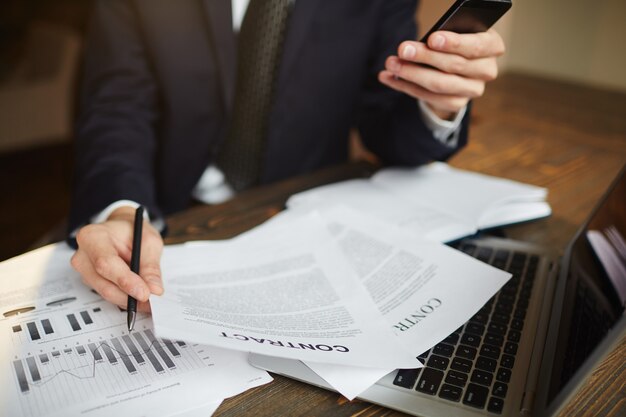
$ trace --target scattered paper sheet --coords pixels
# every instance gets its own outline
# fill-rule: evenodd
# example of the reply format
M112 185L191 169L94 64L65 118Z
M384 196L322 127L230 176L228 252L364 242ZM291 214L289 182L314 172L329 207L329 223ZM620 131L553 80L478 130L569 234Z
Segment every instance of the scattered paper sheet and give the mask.
M297 194L291 197L287 203L289 210L300 209L313 210L330 202L348 207L376 218L387 223L400 227L416 236L440 242L449 241L475 233L476 229L474 225L446 211L435 209L423 203L417 203L403 198L375 184L371 180L355 179L327 185Z
M335 241L385 318L404 344L411 348L416 356L438 343L463 324L474 314L504 285L511 275L442 244L417 238L397 228L345 207L331 204L320 204L317 209L334 237ZM360 369L346 366L338 367L329 364L304 362L314 371L348 399L352 399L394 369ZM307 216L307 210L301 209L288 211L277 216L251 233L242 235L239 239L268 239L272 236L281 236L281 229L293 227L298 218Z
M443 163L432 163L418 168L390 168L381 170L369 179L355 179L317 187L291 196L287 203L288 209L307 207L309 211L329 202L341 204L399 227L416 236L442 242L448 242L474 234L479 230L546 217L552 213L546 199L548 191L544 188L453 168Z
M544 217L550 214L550 207L545 202L547 195L547 189L506 179L453 168L444 163L436 162L413 169L393 168L383 169L375 174L370 180L375 184L401 196L405 199L420 203L424 202L433 208L442 209L449 208L454 215L465 219L473 224L478 228L485 228L481 223L481 219L490 221L495 223L496 216L500 206L508 205L508 216L515 214L528 220L535 217L530 217L523 210L515 210L514 203L526 203L526 208L529 203L538 203L541 208L549 210L541 213L540 217ZM507 224L508 220L499 222L497 224ZM515 223L522 220L516 219Z
M419 362L412 353L403 348L363 288L340 252L333 244L324 224L317 215L299 219L280 236L265 240L217 242L199 246L189 245L168 248L163 257L162 266L166 291L164 295L153 300L152 307L157 333L162 337L183 339L221 347L282 357L320 362L386 368L418 366Z
M90 416L109 416L115 414L153 416L172 415L186 409L203 408L248 389L272 381L268 374L249 365L246 354L174 340L156 339L150 316L140 315L131 334L126 330L126 314L85 287L68 263L74 251L62 244L46 247L0 264L1 293L0 346L0 381L3 388L0 392L0 415L29 417L81 415Z

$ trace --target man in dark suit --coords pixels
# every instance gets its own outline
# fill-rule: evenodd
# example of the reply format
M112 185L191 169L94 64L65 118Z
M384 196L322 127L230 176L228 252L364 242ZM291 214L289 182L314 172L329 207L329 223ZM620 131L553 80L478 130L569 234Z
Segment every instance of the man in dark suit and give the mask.
M251 62L243 44L250 38L241 22L242 10L271 0L232 0L142 0L97 0L87 44L81 108L76 141L76 178L69 230L76 231L79 248L71 262L86 282L108 300L124 307L129 293L140 301L139 308L147 311L149 294L162 294L159 260L163 245L157 224L163 216L186 208L193 199L211 203L224 200L238 190L261 183L267 183L347 160L349 129L357 128L367 148L387 164L413 166L433 160L445 160L467 142L468 101L483 94L485 83L497 76L496 57L504 52L503 40L493 31L465 36L442 31L431 35L427 45L414 41L416 0L281 0L290 8L271 90L271 105L262 124L263 142L253 159L258 161L257 175L237 187L221 156L229 146L235 156L249 148L230 143L234 126L240 126L237 108L249 93L241 84L254 78L255 65L267 57L264 52ZM128 270L133 213L137 203L146 206L152 222L145 226L139 276Z

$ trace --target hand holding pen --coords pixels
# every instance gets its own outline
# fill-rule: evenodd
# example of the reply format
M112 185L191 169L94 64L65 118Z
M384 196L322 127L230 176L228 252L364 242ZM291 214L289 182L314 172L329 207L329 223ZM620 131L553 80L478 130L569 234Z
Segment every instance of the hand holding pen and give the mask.
M148 222L144 221L141 236L141 254L139 262L139 274L132 272L130 266L132 251L133 232L136 215L135 207L124 206L114 211L104 223L85 225L77 234L78 249L72 259L72 266L81 274L83 281L97 292L105 299L126 310L129 295L137 300L137 311L150 312L148 300L151 294L158 295L163 294L160 266L160 260L163 247L163 241L158 231Z

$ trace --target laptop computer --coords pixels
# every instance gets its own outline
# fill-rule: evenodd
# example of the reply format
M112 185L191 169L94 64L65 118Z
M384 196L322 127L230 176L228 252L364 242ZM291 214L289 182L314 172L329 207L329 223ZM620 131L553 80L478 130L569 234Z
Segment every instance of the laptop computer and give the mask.
M624 310L626 289L626 168L623 168L590 217L574 236L560 260L549 250L514 240L494 238L464 240L454 245L464 252L513 274L508 283L465 324L427 352L417 352L425 368L396 370L362 393L358 398L407 413L422 416L452 416L516 415L551 416L557 414L606 355L617 347L626 332L626 317ZM300 361L251 354L249 362L260 368L329 389L329 385Z

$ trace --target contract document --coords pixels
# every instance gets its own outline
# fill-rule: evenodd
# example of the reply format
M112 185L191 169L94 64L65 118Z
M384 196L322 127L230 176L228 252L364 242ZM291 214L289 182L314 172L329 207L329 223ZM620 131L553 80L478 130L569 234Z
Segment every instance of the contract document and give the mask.
M318 212L324 220L336 243L387 322L404 344L410 347L416 356L438 343L463 324L473 315L504 285L511 275L442 244L418 238L399 229L345 207L334 205L318 206ZM309 367L350 400L355 397L393 369L361 369L305 361ZM255 231L240 237L244 239L259 239L261 234L268 236L281 236L280 228L293 227L299 217L307 217L306 211L291 210L279 215Z
M249 365L245 354L185 342L180 340L156 338L150 316L139 315L133 333L127 331L126 314L83 285L77 273L73 271L69 262L74 251L63 244L46 247L0 264L0 277L2 284L0 295L0 358L0 382L3 388L0 392L0 416L107 416L116 415L168 416L200 410L211 411L225 398L270 381L268 374Z
M381 315L358 278L337 248L320 217L314 214L296 219L295 223L266 239L235 239L230 241L170 247L164 252L162 263L165 291L164 296L152 299L152 310L157 334L165 338L186 340L215 346L288 358L357 366L391 368L420 366L415 354L404 347Z

